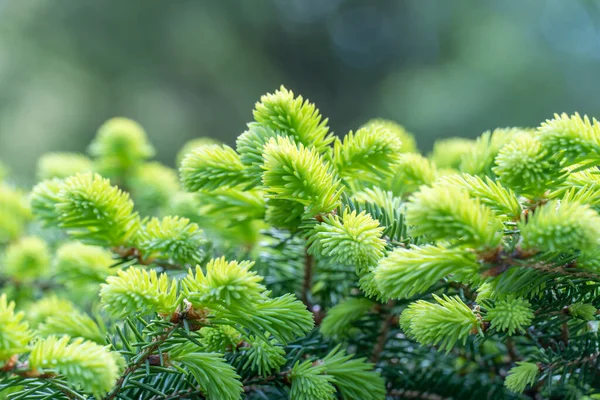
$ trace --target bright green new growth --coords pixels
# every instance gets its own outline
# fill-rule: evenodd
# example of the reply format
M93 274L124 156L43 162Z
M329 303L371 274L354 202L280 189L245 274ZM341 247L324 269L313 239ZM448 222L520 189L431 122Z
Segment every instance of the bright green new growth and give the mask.
M497 301L493 308L489 309L485 318L485 320L490 321L492 328L502 331L506 331L508 335L512 335L516 332L522 332L530 325L534 315L530 304L527 300L511 296L503 300Z
M187 154L190 153L197 148L202 147L206 145L215 145L222 144L220 141L213 138L205 137L201 137L199 138L191 139L184 144L178 152L176 156L176 161L175 165L179 166Z
M419 154L411 153L407 153L401 155L397 163L394 168L395 174L391 179L386 189L391 190L395 196L400 196L405 197L418 190L420 186L432 184L436 179L438 172L434 164L429 160Z
M288 138L279 137L268 142L264 149L263 184L270 198L281 200L288 200L301 203L306 209L306 214L310 216L330 212L338 206L342 190L338 181L331 172L330 168L315 150L302 144L296 144Z
M494 161L500 150L507 144L513 140L524 135L530 135L528 131L518 128L499 128L492 132L488 131L484 133L478 138L471 148L462 158L459 169L461 171L472 175L487 176L493 177L492 169L494 165Z
M504 185L513 188L516 192L525 195L534 197L540 197L551 185L556 185L560 182L561 170L558 165L547 160L547 156L546 152L542 150L542 145L537 139L530 136L522 135L502 148L496 158L496 165L493 169L499 180Z
M448 184L449 186L460 187L464 189L468 192L470 197L479 198L482 204L488 207L498 215L514 220L520 217L522 209L514 192L510 189L505 188L500 182L496 182L488 177L480 178L482 177L466 174L452 174L440 178L435 184Z
M391 133L397 137L402 144L400 151L402 153L414 153L418 152L417 145L414 136L405 129L404 127L393 121L384 119L373 119L366 122L361 128L372 129L383 129Z
M78 311L74 304L68 300L60 298L55 295L49 295L29 305L25 312L25 317L31 326L35 328L49 317L55 316L58 313L70 314Z
M144 130L137 122L124 118L114 118L109 120L100 127L94 140L89 147L89 152L92 156L97 157L96 167L103 175L111 177L121 177L126 174L134 167L154 155L154 150L151 144L149 143Z
M113 386L118 377L121 362L119 353L110 352L106 347L100 346L95 343L78 338L70 342L70 337L66 336L59 338L52 336L37 341L32 348L29 360L31 367L41 373L55 373L65 376L68 383L74 387L79 387L84 391L92 394L98 399L102 398Z
M346 137L333 138L315 106L283 88L262 98L234 149L200 137L183 149L179 172L149 159L153 151L142 128L132 121L116 118L102 127L91 148L92 162L79 155L51 154L40 161L39 175L50 178L32 188L29 209L24 192L0 182L0 397L45 399L69 397L83 400L95 396L107 400L148 398L277 399L492 398L512 398L509 389L534 398L590 397L595 391L598 361L597 300L600 281L600 189L598 123L586 117L559 115L536 130L515 128L496 129L475 140L449 139L438 143L429 157L417 153L414 138L394 122L374 119ZM29 221L32 213L45 227Z
M311 103L300 96L295 97L292 92L282 86L279 90L272 94L267 94L261 97L260 102L256 103L253 113L255 121L259 124L283 135L291 137L293 141L306 147L314 147L317 153L326 153L334 137L328 133L327 119L322 119L318 109Z
M242 385L234 369L224 360L222 355L217 353L209 353L201 352L200 349L194 349L194 345L189 345L170 352L170 359L180 363L193 378L197 381L200 386L201 390L209 400L234 400L241 399Z
M247 307L262 298L262 294L266 289L260 282L264 279L250 269L254 263L246 261L239 263L235 261L227 262L224 257L211 260L206 267L206 275L199 266L194 271L190 269L188 275L183 282L187 297L194 304L200 307L226 307L232 309Z
M460 300L458 296L450 297L444 295L440 297L433 295L437 304L420 300L411 304L401 315L400 324L405 333L424 345L430 345L439 346L440 350L450 351L456 342L460 341L464 344L470 334L478 333L481 329L481 320L476 313Z
M14 239L20 236L24 229L26 224L31 219L31 212L28 206L26 198L21 192L12 188L5 184L0 182L0 243L6 242Z
M32 338L32 334L27 323L23 322L24 312L19 312L15 313L15 302L8 302L6 295L2 294L0 297L0 364L8 360L14 355L27 351L29 342Z
M199 340L202 345L209 351L223 353L227 351L230 351L236 347L241 340L241 334L235 329L227 325L211 327L204 327L199 331L201 336Z
M97 174L78 174L62 181L50 180L37 185L33 190L31 203L34 214L43 220L47 224L57 225L64 229L74 238L91 245L110 245L115 246L127 243L132 237L139 221L137 214L132 212L134 206L128 194L116 187L111 185L108 179L103 178Z
M341 177L345 179L356 177L362 181L375 183L383 179L389 178L394 172L394 166L399 162L402 143L396 135L378 124L372 124L357 131L348 133L342 141L336 139L334 147L333 154L336 169Z
M335 388L332 384L333 376L323 374L325 367L319 364L315 365L309 360L300 363L298 360L293 367L290 376L292 383L290 395L290 399L305 400L331 400L335 399Z
M248 187L256 186L261 184L262 169L264 148L267 143L273 138L280 136L286 137L291 135L284 134L284 132L276 131L267 126L255 122L248 124L248 129L239 136L236 141L236 149L240 156L240 160L246 167L245 174L248 181ZM291 138L295 140L293 134Z
M54 264L58 278L63 281L67 282L90 283L103 283L107 277L115 272L110 267L115 263L111 253L101 247L85 245L84 243L74 241L65 243L58 248L54 260Z
M358 320L370 310L374 307L375 303L369 299L361 298L351 298L338 304L329 310L322 322L320 328L321 333L326 337L347 337L352 336L353 333L352 324Z
M204 256L204 252L202 247L206 242L203 233L196 224L190 222L187 218L171 217L164 217L163 219L153 218L143 226L142 230L137 239L138 248L143 251L147 259L156 258L161 258L170 263L185 265L186 263L193 264L201 263Z
M373 365L366 362L365 358L354 359L349 355L338 345L324 358L321 361L321 365L324 366L327 374L333 376L333 383L342 395L344 399L354 399L373 400L384 399L386 394L384 380L377 373L372 370Z
M48 153L43 155L38 162L37 173L38 179L43 180L55 178L64 178L79 173L83 173L92 171L92 161L88 158L80 154L74 153Z
M75 309L70 311L66 319L65 314L48 316L36 329L39 334L45 337L54 335L63 336L79 337L100 344L105 344L105 335L95 321L86 314Z
M341 218L335 215L323 218L323 222L315 226L308 239L308 252L326 258L330 258L333 262L356 267L357 274L361 275L368 267L376 265L377 261L384 256L385 242L381 237L383 230L377 220L373 220L370 215L363 212L357 215L356 210L350 213L346 208Z
M376 285L379 291L392 298L410 298L416 294L424 292L444 278L461 281L468 282L475 277L479 270L480 266L471 252L464 250L450 249L439 246L428 245L423 247L414 247L410 249L397 248L385 258L381 259L378 265L373 271Z
M467 139L454 137L456 138L441 139L436 141L433 146L433 150L430 159L440 168L446 168L459 169L464 156L470 152L473 145L473 141Z
M184 157L180 167L180 175L182 184L187 191L212 190L222 187L233 187L244 183L244 166L240 160L239 155L231 148L225 145L205 145L194 149L191 153Z
M522 236L524 248L545 251L558 251L569 252L575 250L590 251L597 248L600 237L600 215L587 206L576 203L562 202L554 200L538 208L533 215L526 221L522 220L519 224Z
M167 167L157 162L149 162L143 164L137 168L128 183L132 197L134 200L138 211L143 215L153 215L162 207L166 206L169 202L173 194L179 191L180 187L177 172L173 169Z
M29 282L35 279L43 278L48 274L50 265L50 251L45 241L35 236L23 237L17 241L8 246L4 255L4 268L0 270L0 275L6 275L19 282Z
M539 368L537 364L526 362L517 362L517 366L512 368L508 373L508 375L505 381L505 386L511 391L517 393L522 393L528 385L532 385L534 384L539 373Z
M176 280L170 281L166 274L158 275L155 270L147 271L140 268L131 267L125 270L118 271L116 276L111 276L106 279L106 283L101 285L100 296L103 304L107 311L117 317L123 317L129 315L146 314L154 312L167 315L173 312L178 305Z
M582 119L578 113L571 116L564 113L559 115L555 114L553 119L547 121L541 124L537 132L541 143L551 157L568 165L572 165L576 163L592 161L596 163L600 160L600 125L596 119L591 120L585 115Z
M279 346L276 340L270 340L266 341L255 337L250 337L249 342L250 346L242 349L245 353L248 359L243 368L250 368L256 371L261 376L265 376L280 371L281 367L286 363L285 352L283 348Z
M458 187L445 185L439 185L432 187L426 187L412 196L409 200L407 215L408 224L412 226L412 236L426 235L429 239L438 240L457 240L461 243L478 248L492 248L498 246L502 237L500 233L503 226L490 209L482 204L478 199L470 198L467 191Z
M222 188L208 192L204 192L199 196L198 203L201 215L218 220L227 219L226 224L231 225L239 223L243 223L252 220L259 220L264 218L266 203L263 190L258 189L242 190L235 188Z

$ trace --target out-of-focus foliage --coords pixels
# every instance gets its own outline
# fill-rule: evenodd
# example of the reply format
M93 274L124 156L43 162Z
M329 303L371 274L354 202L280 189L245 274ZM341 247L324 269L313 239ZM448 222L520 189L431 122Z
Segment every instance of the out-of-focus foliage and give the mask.
M158 154L158 161L173 167L176 153L188 139L210 136L232 146L236 136L244 131L254 103L263 94L282 84L318 104L337 134L355 130L373 117L401 121L409 132L418 132L417 147L428 153L434 137L473 137L490 128L506 126L535 126L553 112L578 112L599 116L600 98L594 89L600 84L597 21L600 9L596 3L582 0L523 2L408 0L255 1L135 0L78 1L58 6L51 0L2 2L0 17L0 79L3 83L0 99L0 158L13 169L13 178L32 181L36 159L50 150L83 153L100 123L112 116L126 116L142 123Z

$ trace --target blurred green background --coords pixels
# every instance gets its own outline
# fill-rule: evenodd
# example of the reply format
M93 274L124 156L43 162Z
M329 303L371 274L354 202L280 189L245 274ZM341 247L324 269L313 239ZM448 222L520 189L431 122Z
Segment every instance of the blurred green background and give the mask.
M575 112L600 116L600 3L596 1L552 1L486 0L474 1L402 0L102 0L53 1L49 0L0 0L0 159L10 166L15 177L24 183L32 180L38 155L48 151L84 151L99 125L111 116L126 116L137 120L145 127L161 161L173 166L176 152L190 137L213 136L231 144L252 117L251 110L262 93L273 91L282 84L316 103L336 133L343 134L375 116L396 120L416 134L420 150L428 152L435 137L462 136L473 137L490 128L502 126L535 126L556 112Z

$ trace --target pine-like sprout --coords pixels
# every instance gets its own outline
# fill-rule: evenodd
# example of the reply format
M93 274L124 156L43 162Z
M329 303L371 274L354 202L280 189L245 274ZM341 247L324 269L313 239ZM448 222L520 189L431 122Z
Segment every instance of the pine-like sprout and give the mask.
M546 151L542 147L542 145L536 138L524 135L516 139L502 148L495 160L496 165L492 170L503 184L513 189L518 193L534 197L539 197L552 185L556 185L560 182L561 176L561 169L556 163L548 161Z
M484 320L491 321L491 327L501 331L506 331L508 335L512 335L517 332L524 332L529 326L534 316L530 303L524 299L512 296L508 296L506 299L497 301L493 308L489 309Z
M587 116L581 117L577 112L573 115L569 116L565 113L559 115L555 113L554 118L543 123L538 129L538 137L543 146L548 152L548 156L564 163L570 165L580 162L598 161L600 158L600 125L596 119L590 120Z
M12 240L20 236L24 230L26 223L31 219L31 212L28 206L26 196L18 190L12 188L5 184L0 183L0 243Z
M410 298L416 294L423 293L442 279L450 277L461 282L468 282L476 278L480 267L474 255L469 251L458 249L451 249L440 246L427 245L422 247L402 248L397 248L386 257L379 261L379 265L374 269L375 281L380 292L389 298Z
M568 312L572 317L588 321L594 320L597 313L597 309L593 304L587 303L578 302L572 304L568 306Z
M63 178L80 173L92 172L92 162L90 159L83 155L75 153L48 153L39 158L37 169L37 175L38 179L43 180L55 178Z
M450 297L445 295L441 298L433 294L437 304L421 300L412 303L402 313L400 319L400 325L406 334L416 340L423 345L439 345L440 349L449 352L457 341L462 341L463 345L470 334L478 333L481 328L481 321L478 317L458 296Z
M156 214L160 208L167 205L172 195L180 190L179 179L176 171L157 162L150 162L139 166L128 180L128 187L137 208L142 215L149 215Z
M373 129L371 128L380 129L384 129L397 137L401 141L402 145L400 149L400 153L414 153L418 152L416 142L414 136L410 133L402 126L396 122L389 120L376 118L368 121L360 128Z
M214 352L223 353L227 351L231 351L236 348L236 347L241 340L241 333L232 327L227 325L221 325L223 326L203 327L200 331L200 337L199 341L205 348L208 352Z
M517 393L522 393L528 385L533 385L536 381L536 379L540 371L537 364L528 362L517 362L517 366L514 367L509 371L504 384L511 391Z
M295 98L293 93L282 86L275 93L263 95L253 111L254 118L257 123L281 134L292 137L295 142L301 144L305 147L314 147L318 153L326 153L334 137L328 133L327 119L323 119L315 105L299 96Z
M57 297L56 295L49 295L29 305L26 310L25 317L31 326L35 328L49 317L57 315L69 315L78 312L77 308L71 301Z
M61 336L80 337L86 340L101 344L105 344L105 334L91 317L84 313L75 309L67 313L63 310L55 310L54 315L50 315L36 329L39 334L43 336L53 336L51 335Z
M91 394L99 399L111 390L119 375L119 367L124 361L120 360L121 356L116 353L110 352L107 348L90 341L85 341L81 338L72 340L67 336L60 337L51 336L45 339L38 340L33 346L29 359L30 367L42 373L55 373L65 377L70 386Z
M400 160L400 151L402 144L399 138L388 130L376 124L372 124L368 127L361 128L356 133L350 132L344 137L343 142L338 139L335 143L333 153L334 164L340 176L347 180L357 180L371 182L376 182L388 178L394 174L395 166Z
M305 206L307 214L311 216L332 211L338 206L342 190L339 183L330 172L328 166L314 149L305 147L301 144L297 144L287 138L278 137L277 139L271 139L264 149L263 182L266 191L272 198L296 201Z
M488 176L483 177L466 174L452 174L440 178L435 184L447 184L451 186L464 188L468 192L471 197L477 198L486 206L493 210L497 215L506 217L510 219L517 219L521 216L522 209L517 197L513 191L502 186L502 183L491 180Z
M262 294L266 289L260 282L264 279L249 269L255 264L249 261L243 261L239 263L235 261L227 261L222 257L217 259L213 259L206 265L206 275L198 265L194 271L190 269L188 275L183 282L187 298L195 305L202 307L222 307L230 309L247 309L262 298Z
M228 319L237 324L242 328L246 328L253 334L266 340L265 332L269 333L279 342L284 345L296 338L306 334L314 327L313 314L307 310L305 305L290 294L287 294L282 296L274 298L266 298L255 304L246 305L246 309L241 305L234 308L226 308L222 307L217 310L217 315Z
M516 138L525 135L530 135L529 131L518 128L499 128L492 132L488 131L482 134L476 141L468 152L464 154L460 166L460 171L473 175L486 176L493 177L492 167L494 166L494 161L498 153L502 147Z
M252 336L247 341L250 346L241 349L245 353L247 360L243 367L244 368L248 368L258 373L258 375L265 377L278 371L286 363L285 354L285 350L280 346L276 340L272 339L268 341Z
M240 156L241 162L247 167L246 172L246 177L249 186L256 186L261 184L263 159L264 147L271 139L280 136L290 136L283 132L274 130L267 126L262 125L258 123L248 123L248 129L239 136L236 141L236 149ZM293 134L291 139L294 139Z
M49 272L50 262L50 251L45 241L38 237L34 236L23 237L8 246L4 255L4 268L0 269L0 274L5 275L18 282L29 282L44 277Z
M488 207L482 205L479 200L470 198L467 191L459 187L444 185L437 185L431 188L427 187L412 196L407 207L407 223L413 227L411 231L413 236L427 235L428 238L435 240L448 240L458 238L461 243L479 248L493 248L499 245L502 238L501 232L503 228L501 222Z
M437 167L442 168L458 169L460 167L463 157L470 152L474 144L472 140L454 137L455 138L451 138L438 140L434 143L432 152L430 158Z
M373 370L373 364L369 363L363 358L353 359L351 355L347 355L339 345L320 361L325 368L326 374L334 377L333 382L344 399L378 400L382 400L386 398L386 390L385 383L381 376Z
M315 366L311 360L307 360L303 362L297 361L290 372L289 377L292 383L290 394L290 399L299 400L334 400L336 391L333 385L334 377L330 375L324 374L325 370L325 366L317 364Z
M115 263L111 253L100 247L86 245L80 242L68 242L63 244L57 249L54 262L58 278L62 281L68 282L89 283L103 283L108 276L114 274L110 267Z
M402 154L395 168L396 173L391 179L389 188L395 196L403 196L417 191L421 185L428 185L433 183L438 175L436 167L426 158L419 154L411 153L406 154Z
M101 285L100 295L103 305L110 314L121 318L129 315L144 314L155 312L166 315L170 314L178 307L177 281L170 282L166 274L157 275L156 270L147 271L139 268L131 267L126 270L118 271L117 276L111 276L107 278L106 283Z
M222 142L216 139L208 137L202 137L198 138L192 139L188 141L181 147L176 156L176 166L179 166L187 154L190 153L197 148L207 145L216 145L223 144Z
M99 175L91 174L80 174L67 178L64 182L58 195L58 201L55 205L58 215L58 225L73 237L91 245L108 245L115 246L126 244L132 237L139 223L139 218L133 211L134 206L128 195L115 186L111 186L110 182ZM38 210L34 206L34 212Z
M352 298L339 303L328 311L320 326L320 332L326 337L348 337L352 336L353 330L352 324L358 320L374 307L375 303L369 299L361 298Z
M34 186L30 194L30 203L31 209L35 217L39 220L46 226L56 226L60 214L56 207L56 206L61 200L60 193L64 185L64 181L56 178L55 179L47 180L41 182Z
M523 247L527 249L535 249L541 251L557 251L570 252L574 250L591 251L597 248L600 237L600 215L588 206L576 203L562 202L555 200L537 208L527 221L523 220L519 223L523 242Z
M219 219L227 219L228 224L240 223L252 220L258 220L263 219L265 215L266 205L263 191L258 189L242 190L235 188L221 188L208 192L203 192L198 197L201 215L212 217Z
M200 352L191 344L177 347L169 352L169 356L170 360L180 363L193 377L198 383L201 390L208 400L236 400L241 399L241 394L243 390L240 378L236 373L233 367L227 363L221 354Z
M144 227L137 240L138 246L142 251L147 259L151 259L156 258L183 265L201 263L204 256L204 251L202 247L206 242L203 233L196 224L190 222L187 218L183 218L167 216L160 220L156 218L152 218Z
M8 361L14 355L28 351L28 344L32 338L32 334L27 323L23 322L24 312L15 313L15 302L8 302L6 295L2 294L0 297L0 362Z
M187 191L194 192L201 190L213 190L222 187L233 187L245 183L245 167L242 163L238 154L231 148L225 145L206 145L195 149L184 157L180 167L180 176L182 184Z
M289 200L269 198L266 203L265 221L271 225L278 228L283 228L293 230L297 229L301 222L304 215L305 209L304 204Z
M384 228L379 226L379 222L363 211L359 214L354 211L350 212L346 208L341 218L335 215L323 217L323 222L315 226L308 239L309 253L328 258L337 263L354 266L359 275L368 267L376 265L377 261L384 256L385 242L381 237Z
M94 140L89 147L89 153L93 156L97 158L97 166L100 172L109 176L116 176L120 177L130 172L133 167L141 163L154 155L154 149L148 141L145 131L138 123L129 119L119 117L108 120L100 127Z

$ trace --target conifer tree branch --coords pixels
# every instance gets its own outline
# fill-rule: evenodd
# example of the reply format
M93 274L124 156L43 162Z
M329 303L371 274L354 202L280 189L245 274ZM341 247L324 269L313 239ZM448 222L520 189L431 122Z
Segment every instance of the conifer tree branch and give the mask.
M103 400L114 400L118 395L128 376L132 374L142 366L179 327L181 327L182 319L166 329L164 333L156 338L153 344L145 349L142 354L138 356L139 359L133 364L128 366L118 379L114 386L113 390L106 395Z

